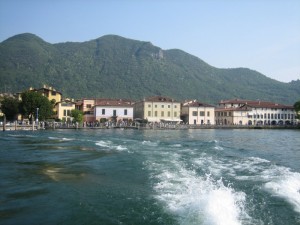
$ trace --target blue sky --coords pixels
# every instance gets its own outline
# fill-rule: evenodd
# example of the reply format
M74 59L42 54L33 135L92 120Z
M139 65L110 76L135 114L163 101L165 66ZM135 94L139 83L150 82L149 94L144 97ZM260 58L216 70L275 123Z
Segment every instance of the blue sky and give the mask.
M271 78L285 82L300 79L300 0L294 0L165 0L39 0L0 0L0 42L14 35L27 32L34 33L49 43L56 43L70 41L82 42L97 38L107 34L114 34L137 40L148 41L164 50L175 48L183 50L198 57L213 66L220 68L227 68L246 67L258 71Z

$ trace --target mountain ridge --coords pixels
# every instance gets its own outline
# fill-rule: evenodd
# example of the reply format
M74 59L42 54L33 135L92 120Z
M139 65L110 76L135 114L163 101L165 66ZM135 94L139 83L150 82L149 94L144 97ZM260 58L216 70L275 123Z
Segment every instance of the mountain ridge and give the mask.
M9 86L11 90L22 91L31 86L36 87L46 84L54 87L68 97L80 98L85 97L107 97L140 99L152 95L166 95L179 100L190 99L197 99L209 103L217 103L222 99L239 98L268 100L280 103L287 103L292 104L300 99L300 80L285 83L271 79L256 71L246 68L231 68L227 69L214 67L197 57L178 49L163 50L150 42L134 40L115 35L106 35L86 42L69 42L50 44L34 34L26 33L13 36L0 43L0 79L5 81L4 85Z

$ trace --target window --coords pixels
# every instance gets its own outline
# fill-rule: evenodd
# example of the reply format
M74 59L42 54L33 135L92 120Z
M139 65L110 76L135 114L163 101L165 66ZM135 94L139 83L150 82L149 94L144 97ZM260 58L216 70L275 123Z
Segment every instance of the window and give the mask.
M174 108L177 108L177 105L174 105Z
M67 110L64 110L64 116L67 116Z
M113 116L116 116L117 115L116 110L113 110Z
M148 115L150 118L151 114L151 111L148 111Z
M164 111L161 112L161 117L164 117Z
M161 108L164 108L164 105L161 105Z
M210 112L208 110L207 114L208 118L210 116Z
M174 112L174 117L177 117L177 112Z
M197 111L193 111L192 114L193 116L197 116Z
M86 107L86 108L90 108L88 109L92 108L91 104L87 104Z
M127 109L124 109L124 115L127 115Z
M157 105L155 105L155 108L157 108Z
M52 96L56 96L56 92L54 91L52 91L51 94Z
M155 117L157 117L157 111L155 111Z
M200 111L200 116L205 116L205 112L204 111Z
M170 117L171 113L170 115L170 111L168 111L168 117Z
M151 104L148 104L148 108L151 108Z
M170 105L168 105L168 108L170 108Z
M105 109L102 109L102 115L105 115Z

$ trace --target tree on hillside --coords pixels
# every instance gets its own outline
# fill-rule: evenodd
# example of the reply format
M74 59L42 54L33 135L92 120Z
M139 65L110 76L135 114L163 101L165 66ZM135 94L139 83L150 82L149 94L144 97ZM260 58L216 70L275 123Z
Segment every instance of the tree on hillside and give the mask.
M82 123L83 121L83 112L79 110L75 109L71 111L71 116L74 118L73 121L74 122Z
M10 121L15 121L19 112L19 104L20 104L19 100L12 97L6 97L2 100L1 105L1 110L6 117L7 120Z
M40 120L44 120L53 116L53 107L52 103L48 100L49 99L41 94L41 93L29 91L28 91L21 93L22 101L20 105L20 110L22 114L30 119L30 121L37 118L37 113L38 115L38 119Z
M297 119L300 119L300 100L298 101L294 104L294 107L297 115Z

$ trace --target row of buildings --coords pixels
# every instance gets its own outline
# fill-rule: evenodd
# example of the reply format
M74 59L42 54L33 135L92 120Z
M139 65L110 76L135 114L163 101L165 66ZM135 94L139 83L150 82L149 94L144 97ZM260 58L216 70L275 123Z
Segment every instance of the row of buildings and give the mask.
M84 122L89 123L105 121L110 121L116 123L133 121L134 120L146 120L151 123L183 123L193 125L274 125L297 124L296 113L293 106L257 100L256 101L250 100L233 99L220 101L217 106L207 104L194 100L179 102L172 98L159 96L148 97L136 102L126 99L85 98L80 100L66 99L62 99L62 93L51 87L44 85L43 88L29 90L40 92L50 100L55 100L55 110L56 118L65 121L72 121L71 110L75 109L82 110L84 117Z

